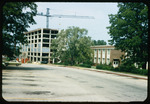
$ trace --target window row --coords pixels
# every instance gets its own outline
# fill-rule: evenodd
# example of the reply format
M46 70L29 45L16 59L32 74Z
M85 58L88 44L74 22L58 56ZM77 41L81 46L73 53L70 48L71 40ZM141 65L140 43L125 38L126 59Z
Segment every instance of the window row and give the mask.
M43 37L44 38L55 38L57 36L55 35L44 34ZM39 36L36 35L34 36L29 36L28 39L34 39L41 38L41 35L37 35Z
M95 63L101 64L99 63L106 64L104 63L109 64L110 64L110 59L108 57L107 59L103 58L102 59L100 58L97 59L95 56L94 60L94 64Z

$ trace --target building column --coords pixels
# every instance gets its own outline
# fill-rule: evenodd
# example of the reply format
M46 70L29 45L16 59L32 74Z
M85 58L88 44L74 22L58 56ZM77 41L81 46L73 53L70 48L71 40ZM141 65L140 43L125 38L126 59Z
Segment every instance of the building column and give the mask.
M43 41L43 28L41 28L41 44L40 57L40 61L42 61L42 53Z

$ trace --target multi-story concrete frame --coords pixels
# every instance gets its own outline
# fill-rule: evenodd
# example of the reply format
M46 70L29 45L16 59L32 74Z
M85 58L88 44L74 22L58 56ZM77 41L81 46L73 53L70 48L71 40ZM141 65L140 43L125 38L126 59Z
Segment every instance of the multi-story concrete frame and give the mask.
M53 59L51 57L52 53L51 44L52 39L56 38L57 33L58 35L58 30L45 28L40 28L42 29L37 29L32 31L26 32L25 35L27 38L28 42L29 42L27 46L26 45L22 45L22 58L28 58L31 60L29 61L35 62L48 61L48 63L52 63Z
M118 67L119 66L121 62L121 58L120 57L125 54L122 52L120 51L122 50L116 50L114 46L108 45L100 45L98 46L93 46L90 48L94 50L94 63L97 64L101 64L99 63L103 64L107 64L107 65L111 63L112 63L113 67Z

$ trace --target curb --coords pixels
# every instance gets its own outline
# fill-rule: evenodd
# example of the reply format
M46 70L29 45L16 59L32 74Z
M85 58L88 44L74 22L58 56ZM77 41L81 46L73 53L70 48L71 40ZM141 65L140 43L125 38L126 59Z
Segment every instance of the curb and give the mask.
M148 80L148 78L137 76L139 75L131 75L118 72L107 71L94 69L91 68L87 69L88 68L83 68L72 66L65 66L61 65L63 66L49 64L50 66L63 67L74 68L79 69L92 71L105 73L110 74L119 75L117 76L122 76L129 77L137 79Z
M94 69L81 68L77 67L73 67L69 66L69 68L74 68L79 69L92 71L105 73L110 74L112 74L122 76L129 77L133 78L138 79L148 80L148 78L141 77L136 75L132 75L120 73L116 72L106 71ZM68 67L68 66L67 65L67 67Z

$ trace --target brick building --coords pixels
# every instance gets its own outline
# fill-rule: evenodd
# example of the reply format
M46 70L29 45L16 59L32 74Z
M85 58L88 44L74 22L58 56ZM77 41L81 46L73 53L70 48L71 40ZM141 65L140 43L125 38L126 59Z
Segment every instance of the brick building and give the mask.
M56 38L57 33L58 35L58 30L45 28L41 28L39 29L38 29L31 31L25 33L25 35L27 38L28 42L29 42L27 46L26 45L22 45L22 49L21 52L22 52L21 56L20 56L23 61L24 59L23 63L27 61L26 59L28 59L33 62L38 62L36 63L43 61L47 61L48 63L52 63L53 61L52 57L51 59L52 52L51 48L49 47L51 47L51 43L52 39Z
M120 57L125 54L122 52L120 51L122 50L116 50L114 46L108 45L100 45L98 46L91 46L91 49L95 50L94 51L94 63L96 64L100 64L100 63L109 65L110 63L114 66L112 67L118 67L121 63L121 58Z

